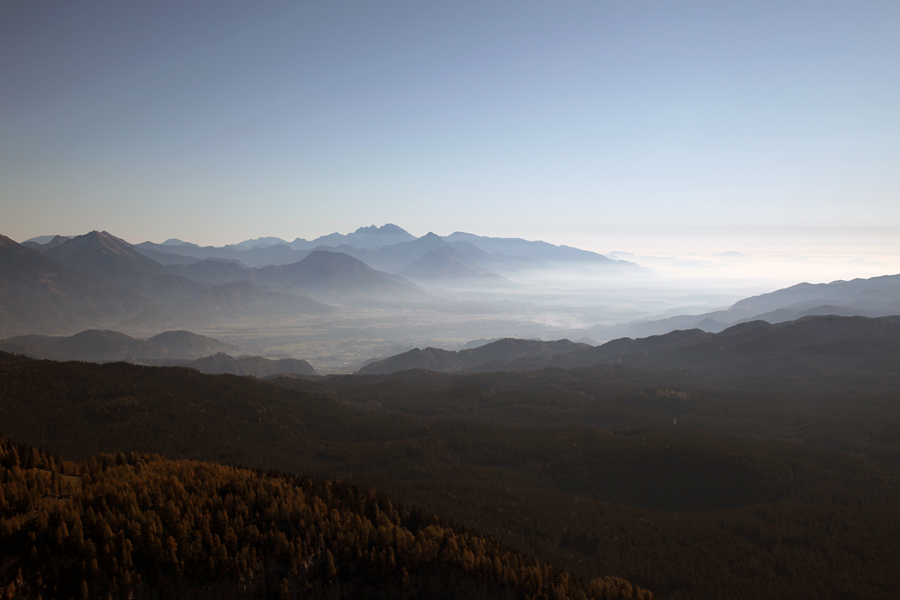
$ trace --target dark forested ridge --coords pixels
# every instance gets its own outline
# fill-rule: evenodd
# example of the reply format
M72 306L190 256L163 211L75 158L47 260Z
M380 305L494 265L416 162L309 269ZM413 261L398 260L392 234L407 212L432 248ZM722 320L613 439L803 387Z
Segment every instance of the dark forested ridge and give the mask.
M845 373L900 373L900 316L874 318L827 315L809 317L773 325L763 321L754 321L732 326L718 333L709 333L700 329L680 330L665 334L636 339L626 338L617 339L596 347L562 340L555 342L538 342L526 340L503 340L475 349L451 352L431 348L417 349L369 364L360 370L360 374L383 374L417 368L446 372L462 372L533 370L552 368L583 368L603 364L621 364L650 369L687 369L697 374L715 378L745 376L782 377L803 377Z
M516 359L541 357L546 358L559 354L564 354L579 349L588 349L590 345L563 340L547 342L539 340L529 340L505 338L481 346L455 351L449 351L430 347L423 349L416 348L407 352L367 364L358 371L359 374L387 374L412 369L424 369L440 372L508 370L507 365Z
M19 336L0 340L0 349L10 353L22 354L35 358L46 358L56 360L83 360L101 362L139 358L150 359L194 359L222 352L234 352L238 348L223 343L216 339L186 331L165 331L146 340L139 340L119 332L106 330L86 330L71 336L51 336L35 335Z
M899 475L863 458L795 442L740 438L697 430L705 422L738 429L749 415L748 431L765 433L766 407L773 410L792 392L786 388L767 399L758 382L727 389L703 389L686 373L636 372L619 366L597 370L486 374L466 376L413 372L384 376L278 380L279 385L231 376L208 376L186 369L37 361L0 354L0 420L7 435L80 460L97 453L135 451L253 466L344 480L373 487L405 505L449 517L586 580L616 575L666 598L896 598L900 583L895 567L900 557ZM849 398L889 427L894 396L876 386L873 398ZM819 416L840 417L839 395L825 400ZM812 429L818 423L801 400L798 405ZM612 425L632 419L630 427L599 427L605 418ZM682 431L682 422L693 419L696 427Z
M98 455L80 463L64 462L26 446L15 446L0 437L0 582L5 598L210 598L449 598L652 598L651 594L617 577L597 578L587 582L521 554L492 539L420 511L394 507L387 497L345 483L137 454Z

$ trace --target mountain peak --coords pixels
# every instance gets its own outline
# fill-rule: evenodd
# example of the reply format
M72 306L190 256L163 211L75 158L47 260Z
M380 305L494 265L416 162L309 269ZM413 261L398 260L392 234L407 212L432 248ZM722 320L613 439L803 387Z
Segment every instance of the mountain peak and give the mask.
M410 235L407 231L396 225L388 223L380 227L373 225L366 227L360 227L353 233L358 234L391 234Z
M95 242L99 244L103 247L115 253L130 254L129 244L105 231L98 231L94 230L82 236L84 241Z
M107 232L94 230L88 233L75 237L47 250L46 255L68 267L121 283L128 281L133 283L136 278L140 279L150 274L161 275L166 273L165 266L133 250L131 245Z

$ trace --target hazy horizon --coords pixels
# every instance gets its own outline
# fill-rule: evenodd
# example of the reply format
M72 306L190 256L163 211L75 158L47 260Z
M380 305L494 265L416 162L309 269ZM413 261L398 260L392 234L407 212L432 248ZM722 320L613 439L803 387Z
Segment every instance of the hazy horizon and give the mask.
M0 99L0 195L4 200L4 234L20 240L49 233L104 229L132 242L177 237L206 246L259 237L306 238L392 220L417 235L463 230L480 235L544 240L605 253L616 250L642 254L722 253L837 256L897 262L900 221L900 40L900 5L887 2L622 3L618 2L532 4L467 2L448 4L341 2L324 4L195 2L150 5L93 2L49 7L31 3L7 3L0 7L0 73L6 91Z
M690 289L727 289L742 290L747 293L761 293L797 283L828 283L832 281L900 274L900 254L847 253L843 255L812 248L801 248L805 253L791 253L791 246L778 248L784 252L741 252L732 247L723 246L724 250L696 251L678 251L650 246L635 247L633 243L614 249L592 248L540 239L541 241L593 251L613 259L630 261L653 270L664 281ZM306 239L309 241L332 233L348 234L360 228L392 224L407 230L397 223L383 223L379 225L365 225L344 231L321 233ZM15 241L21 242L53 235L83 235L82 233L49 233ZM214 245L218 247L252 241L260 238L245 238ZM157 238L150 240L125 240L131 243L151 242L160 244L173 238ZM278 238L290 243L299 237L259 236ZM179 239L188 243L196 243L193 238ZM434 232L446 236L453 232ZM114 231L109 231L114 235L121 237ZM484 237L500 237L487 234Z

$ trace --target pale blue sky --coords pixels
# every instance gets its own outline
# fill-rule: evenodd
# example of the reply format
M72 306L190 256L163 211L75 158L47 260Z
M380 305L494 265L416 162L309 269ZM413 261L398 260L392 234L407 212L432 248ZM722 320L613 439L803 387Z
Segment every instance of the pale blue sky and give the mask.
M484 235L527 237L601 250L693 249L900 253L900 2L677 2L620 0L612 2L154 2L0 3L0 233L21 240L37 235L105 229L132 242L176 237L216 246L269 234L292 240L392 221L417 235L462 230Z

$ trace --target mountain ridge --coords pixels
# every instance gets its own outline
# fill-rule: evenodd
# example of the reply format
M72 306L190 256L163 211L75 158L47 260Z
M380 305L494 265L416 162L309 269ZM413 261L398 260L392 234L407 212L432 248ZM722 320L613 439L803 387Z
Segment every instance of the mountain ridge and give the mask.
M388 374L411 369L423 369L444 373L467 372L480 372L492 370L504 370L502 366L522 357L550 356L571 352L589 345L563 340L549 342L509 338L505 338L474 348L452 351L430 347L422 349L416 348L398 355L367 364L356 372L361 375L378 374Z
M900 314L900 274L848 280L840 280L819 284L801 283L774 291L742 299L725 309L694 315L678 315L661 319L648 319L609 326L597 325L588 329L588 336L599 339L609 339L622 336L639 337L664 334L674 330L698 327L706 331L719 332L730 326L753 320L763 320L774 324L817 315L858 316L876 318Z
M170 331L161 333L143 341L116 331L92 329L70 336L52 336L34 335L18 336L0 340L0 350L24 355L40 359L67 360L81 360L95 362L102 362L141 358L151 359L174 358L194 359L221 351L235 351L236 347L205 336L186 331Z
M129 288L163 302L171 302L185 299L202 291L206 286L198 282L172 274L165 266L138 251L130 244L108 233L95 230L86 234L72 238L44 251L47 256L67 267L103 278L117 285Z
M97 276L80 272L59 263L38 251L19 244L6 236L0 235L0 335L5 336L33 333L63 334L94 326L109 325L118 320L157 306L157 302L137 292L114 284Z

